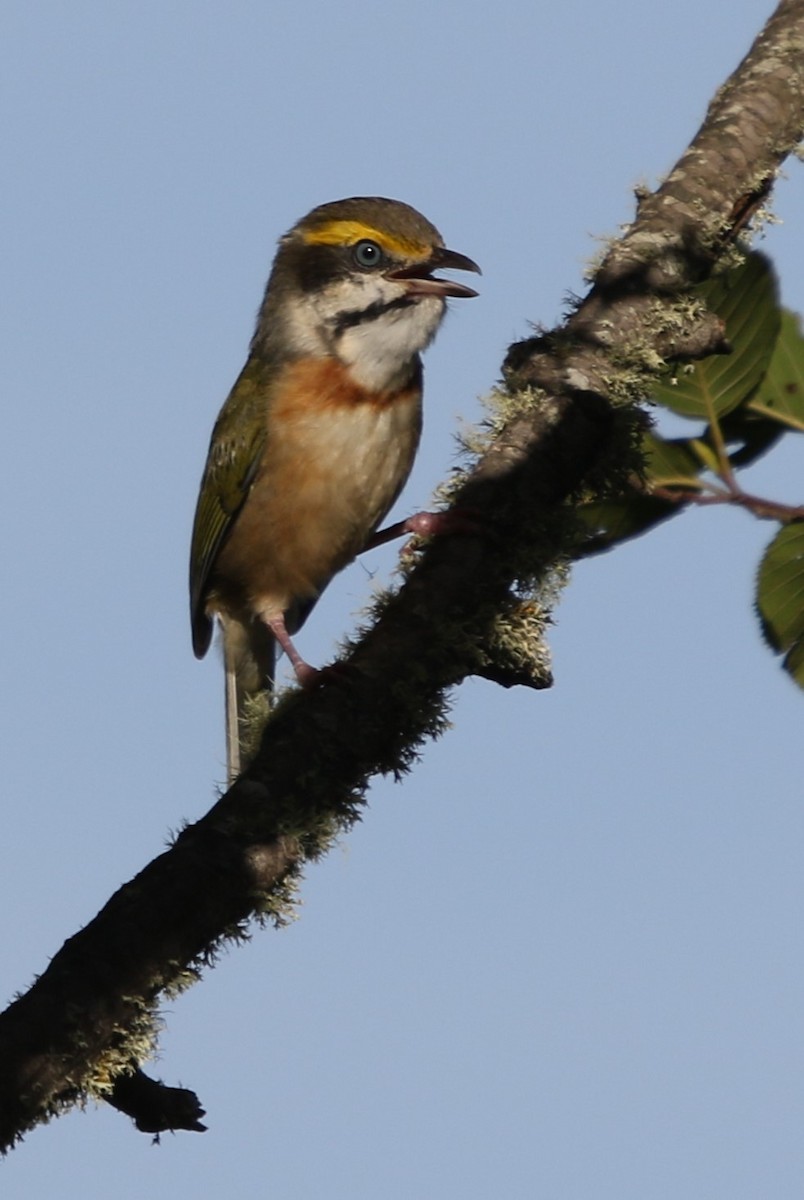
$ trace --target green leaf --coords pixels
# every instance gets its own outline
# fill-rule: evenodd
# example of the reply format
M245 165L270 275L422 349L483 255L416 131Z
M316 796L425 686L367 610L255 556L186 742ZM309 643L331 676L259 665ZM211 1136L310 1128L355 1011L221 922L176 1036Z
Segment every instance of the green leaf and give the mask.
M588 532L578 551L579 556L588 557L608 550L618 543L638 536L654 526L679 512L680 506L670 501L635 492L630 497L582 504L576 511L577 517Z
M804 338L801 327L801 318L795 313L783 309L781 315L781 328L769 366L758 390L748 403L753 411L804 433Z
M784 432L784 428L776 419L770 420L759 414L751 411L751 400L748 405L742 406L726 416L720 422L721 434L727 446L732 447L736 445L736 449L731 450L729 457L732 467L745 467L754 462L777 442ZM711 434L707 431L706 436L711 445Z
M783 667L793 678L800 687L804 689L804 639L799 639L783 660Z
M730 354L710 356L679 372L674 382L660 382L654 389L653 396L658 403L683 416L711 421L713 416L721 417L744 403L760 384L769 365L781 322L775 274L769 260L761 254L751 252L742 265L700 286L695 292L725 323L726 337L733 350Z
M584 540L580 554L588 556L608 550L615 544L638 536L659 523L675 515L686 507L682 499L677 502L652 495L635 483L633 490L624 495L580 505L577 514L588 535ZM701 464L690 439L664 439L651 431L643 433L642 444L645 456L645 483L651 485L692 489L698 488Z
M645 457L645 473L649 482L661 486L685 484L690 487L697 487L701 466L700 459L693 449L691 439L665 439L649 430L642 437L642 447Z
M767 548L760 565L757 581L756 604L764 636L775 651L785 654L784 667L800 685L804 688L804 522L793 522L783 527Z
M702 467L707 469L715 474L719 474L721 469L719 458L714 448L703 438L690 439L690 444L692 449L698 458Z

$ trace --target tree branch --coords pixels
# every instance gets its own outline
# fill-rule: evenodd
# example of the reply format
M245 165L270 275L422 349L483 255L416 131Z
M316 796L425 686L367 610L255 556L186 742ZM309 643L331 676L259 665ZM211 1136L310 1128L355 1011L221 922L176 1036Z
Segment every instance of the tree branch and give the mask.
M105 1095L129 1113L132 1066L146 1059L155 1041L155 1004L194 981L225 938L241 937L251 917L282 921L302 862L323 854L336 834L357 820L363 793L375 773L405 771L425 738L442 729L446 691L473 671L511 682L528 676L526 631L538 622L538 604L518 602L512 591L521 580L548 581L566 541L568 502L588 480L618 471L633 432L634 402L647 392L652 373L669 357L697 356L723 348L721 327L682 295L684 288L706 276L767 195L778 166L799 140L804 123L804 0L783 0L740 67L718 94L695 140L657 193L641 198L635 223L610 249L589 294L563 328L512 346L505 364L508 418L454 495L456 503L479 514L481 527L476 533L437 538L426 548L400 591L383 605L377 621L347 656L347 669L318 691L284 697L271 718L251 767L201 821L183 830L173 846L117 892L89 925L64 944L40 979L0 1017L0 1148L9 1148L26 1129L88 1094ZM146 1103L145 1126L167 1128L178 1110L156 1092ZM201 1110L192 1103L180 1110L178 1127L197 1128Z

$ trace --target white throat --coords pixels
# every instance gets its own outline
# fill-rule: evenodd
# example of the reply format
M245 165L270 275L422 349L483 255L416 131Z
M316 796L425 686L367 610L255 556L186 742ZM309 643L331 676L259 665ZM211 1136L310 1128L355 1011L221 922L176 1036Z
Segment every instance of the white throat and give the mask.
M406 296L404 285L380 276L366 276L338 281L317 295L300 297L288 312L290 336L295 348L301 353L315 356L334 355L345 365L356 383L372 391L391 391L404 384L410 376L412 362L433 340L445 313L445 300L438 295L418 296L411 303L382 311L383 305L390 305Z

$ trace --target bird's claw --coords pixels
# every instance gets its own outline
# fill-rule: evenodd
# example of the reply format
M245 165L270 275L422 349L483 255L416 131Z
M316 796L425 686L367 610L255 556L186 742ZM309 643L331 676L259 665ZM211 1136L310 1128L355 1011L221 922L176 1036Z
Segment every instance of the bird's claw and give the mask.
M377 532L369 539L364 549L373 549L399 537L412 535L424 538L456 534L475 535L486 533L487 528L479 512L468 508L456 507L440 512L421 512Z

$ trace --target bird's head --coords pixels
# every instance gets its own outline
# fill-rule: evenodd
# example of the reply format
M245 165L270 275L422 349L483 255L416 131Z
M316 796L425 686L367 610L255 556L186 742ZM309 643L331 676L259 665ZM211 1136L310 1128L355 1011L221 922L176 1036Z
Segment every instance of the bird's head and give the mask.
M478 294L465 285L433 275L438 269L481 270L469 257L446 248L439 231L416 210L399 201L375 197L355 197L318 206L282 237L251 348L292 356L334 356L347 366L358 384L383 391L403 382L420 352L432 341L444 315L447 297L472 297Z

